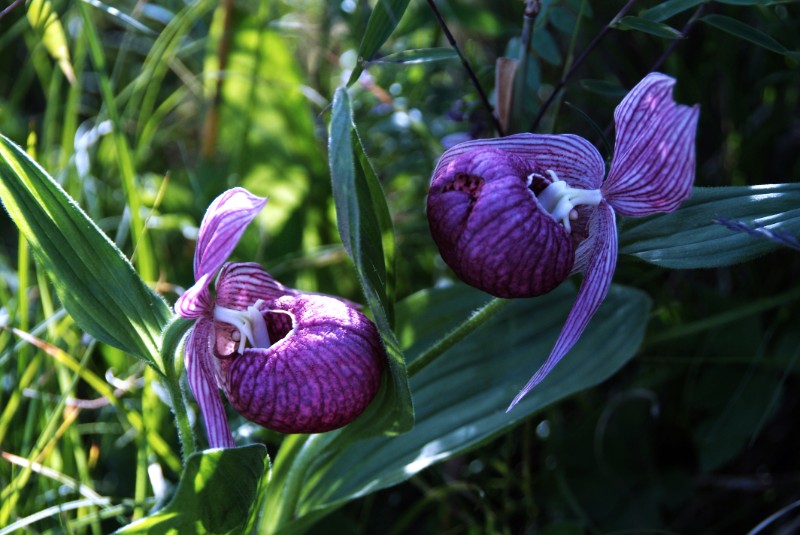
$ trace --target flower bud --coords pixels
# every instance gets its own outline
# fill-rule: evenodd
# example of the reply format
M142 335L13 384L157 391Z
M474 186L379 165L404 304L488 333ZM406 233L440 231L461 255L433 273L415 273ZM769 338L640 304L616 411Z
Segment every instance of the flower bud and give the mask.
M575 258L573 238L561 222L554 218L537 198L553 181L554 174L548 174L547 169L537 169L535 162L529 162L501 149L482 147L461 153L434 174L427 201L427 214L432 235L444 260L463 281L498 297L531 297L547 293L564 281L571 272Z

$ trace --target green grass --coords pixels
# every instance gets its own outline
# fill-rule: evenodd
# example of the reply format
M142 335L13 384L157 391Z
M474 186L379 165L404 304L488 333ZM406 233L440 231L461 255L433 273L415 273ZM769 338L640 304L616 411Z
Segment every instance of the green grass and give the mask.
M75 82L70 85L20 3L0 21L0 132L26 149L132 261L142 279L170 303L192 282L193 238L206 207L221 191L238 184L271 198L268 207L246 233L233 258L259 262L286 284L363 302L358 279L339 237L327 161L328 128L334 91L346 82L369 18L371 2L228 2L68 2L48 1L65 33ZM800 260L797 251L781 249L743 264L700 270L667 270L628 256L621 256L614 281L646 291L654 303L644 341L636 357L606 382L570 396L403 482L326 511L322 524L297 524L313 533L339 528L358 533L744 533L798 499L798 362L800 302L796 281ZM86 335L62 306L54 284L4 210L0 225L0 532L105 534L151 514L172 496L186 461L166 387L156 371L137 358ZM697 186L740 186L797 182L800 174L796 111L800 105L798 7L784 2L759 7L708 2L697 15L725 15L771 36L785 53L681 12L663 22L688 33L676 43L644 32L612 30L586 56L540 123L540 129L581 134L602 148L613 143L612 112L620 97L590 90L597 79L609 87L630 88L667 52L661 70L677 77L677 100L702 107L697 147ZM396 237L396 300L453 279L429 236L423 205L429 177L448 135L468 132L480 138L493 135L493 123L460 61L447 59L403 65L374 63L348 93L363 148L385 193ZM546 1L535 22L532 48L524 53L526 77L512 127L525 130L574 61L623 6L623 2ZM522 3L436 2L486 93L494 88L495 59L518 48L523 25ZM239 444L262 442L275 463L275 481L287 477L298 509L279 512L288 520L297 511L313 512L319 478L336 476L338 466L296 481L286 471L305 442L256 427L229 410ZM449 46L426 2L413 2L379 54ZM437 303L439 316L425 327L456 326L446 309L471 310L482 302ZM426 333L419 327L395 333L408 354L442 354L414 346ZM266 471L256 509L285 499L266 492ZM798 517L791 509L769 525L786 526ZM487 333L472 341L486 344L487 367L493 357ZM634 16L660 2L642 2L627 13ZM351 444L331 434L330 442L346 453ZM199 450L206 443L201 424L194 424ZM249 525L273 523L266 510ZM405 304L423 315L419 295ZM516 320L540 323L556 319L540 316ZM200 418L189 395L192 417Z

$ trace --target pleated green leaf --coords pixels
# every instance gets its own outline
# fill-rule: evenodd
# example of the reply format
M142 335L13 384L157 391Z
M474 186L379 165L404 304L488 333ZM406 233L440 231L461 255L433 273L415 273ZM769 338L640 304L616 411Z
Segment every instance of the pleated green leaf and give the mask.
M779 244L773 241L755 238L749 234L732 230L716 221L720 219L740 221L746 224L788 234L795 237L800 235L800 184L774 184L743 187L693 188L692 197L675 212L638 219L624 219L620 240L620 253L631 254L656 265L679 269L720 267L748 260L778 248Z
M358 50L358 62L348 81L347 86L351 85L357 81L365 65L380 48L398 25L409 4L410 0L377 0L374 8L367 23L367 26Z
M625 365L634 355L641 342L649 316L650 300L644 293L635 289L613 285L604 303L575 347L545 380L509 413L505 412L509 402L548 355L577 293L568 283L537 299L516 299L487 323L412 377L410 382L416 406L416 423L413 429L400 437L378 437L354 443L341 449L331 442L310 472L323 475L307 480L298 510L299 516L317 517L345 502L403 481L429 466L470 450L503 433L540 410L576 392L600 383ZM447 288L427 290L413 295L398 304L398 335L407 345L406 351L410 361L490 298L486 294L460 284Z
M455 50L451 48L425 48L423 49L413 49L387 55L375 60L369 61L368 63L414 64L453 59L459 59Z
M0 200L30 245L37 259L48 275L63 305L82 329L100 341L119 348L152 364L163 373L163 366L159 358L160 334L172 314L164 300L147 287L121 252L50 176L19 147L5 137L0 136Z
M174 496L168 505L154 514L120 529L116 533L129 535L143 533L157 535L193 533L242 533L241 529L248 518L250 509L256 497L267 454L266 448L260 444L253 444L246 447L209 450L193 454L188 459Z
M796 58L800 58L800 51L791 51L768 34L750 25L736 19L722 15L714 14L701 17L700 21L756 45L776 53Z
M657 37L668 39L677 39L683 37L681 32L663 23L654 21L650 19L631 16L626 16L615 23L614 27L623 30L634 30L653 35Z
M368 305L386 348L389 364L379 393L365 413L347 428L347 437L351 439L361 435L382 432L394 434L408 430L413 424L413 411L403 354L393 332L394 258L394 231L382 188L364 152L353 125L349 99L345 88L338 88L334 98L329 141L329 161L338 227L345 248L352 259Z

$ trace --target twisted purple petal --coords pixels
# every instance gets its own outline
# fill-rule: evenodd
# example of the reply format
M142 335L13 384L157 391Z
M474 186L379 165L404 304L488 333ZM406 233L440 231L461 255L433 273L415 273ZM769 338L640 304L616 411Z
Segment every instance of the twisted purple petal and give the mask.
M660 73L651 73L632 89L615 110L615 122L617 131L615 152L608 177L602 187L603 195L616 212L628 216L640 216L673 211L689 196L694 179L695 159L695 137L699 108L676 104L672 98L672 89L675 83L675 79Z
M209 207L201 223L195 252L194 265L195 280L199 280L204 274L215 274L232 253L246 227L256 216L267 202L267 198L255 196L243 188L238 187L226 191L216 198Z
M586 272L576 299L553 349L545 362L514 399L507 410L510 410L532 389L542 381L575 344L604 299L610 286L617 258L617 237L614 210L603 201L594 211L589 224L589 237L580 245L576 255L576 261L586 264Z
M201 276L199 280L179 297L174 306L175 311L179 316L189 319L196 319L209 314L213 305L213 300L208 289L209 282L213 274L208 273Z
M432 182L458 156L481 148L499 149L519 157L529 166L528 173L535 171L543 172L547 170L555 171L560 179L565 181L571 186L586 189L598 189L601 185L605 169L603 160L596 148L582 137L570 134L561 134L557 135L524 133L501 138L473 140L456 145L443 154L433 174Z
M215 377L215 358L212 352L211 345L214 338L214 326L212 320L200 319L196 323L188 337L185 350L185 363L189 385L197 402L204 420L210 448L226 448L235 446L220 395Z

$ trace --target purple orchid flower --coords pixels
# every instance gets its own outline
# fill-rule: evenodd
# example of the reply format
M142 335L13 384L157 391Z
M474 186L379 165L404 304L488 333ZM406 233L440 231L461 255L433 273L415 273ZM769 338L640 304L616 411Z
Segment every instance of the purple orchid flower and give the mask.
M233 447L234 443L218 388L222 389L232 406L246 418L267 428L286 433L312 433L328 431L345 425L360 415L377 393L386 359L385 352L374 324L351 303L329 296L300 291L282 286L256 263L225 263L248 225L266 204L267 199L255 196L242 188L234 188L225 192L211 203L201 223L194 259L195 284L176 301L175 312L182 317L196 320L185 345L185 362L189 383L204 418L210 447ZM218 272L214 296L208 285Z
M603 182L605 165L598 151L587 140L571 134L555 135L520 134L497 139L475 140L460 144L444 152L432 176L427 205L431 233L445 261L462 280L497 297L535 297L549 292L574 273L584 272L578 296L549 357L510 404L509 410L537 385L574 345L608 293L617 257L617 235L614 214L639 217L660 212L672 212L690 195L695 165L695 131L700 108L676 104L671 96L675 79L660 73L651 73L632 89L615 110L616 146L608 175Z

